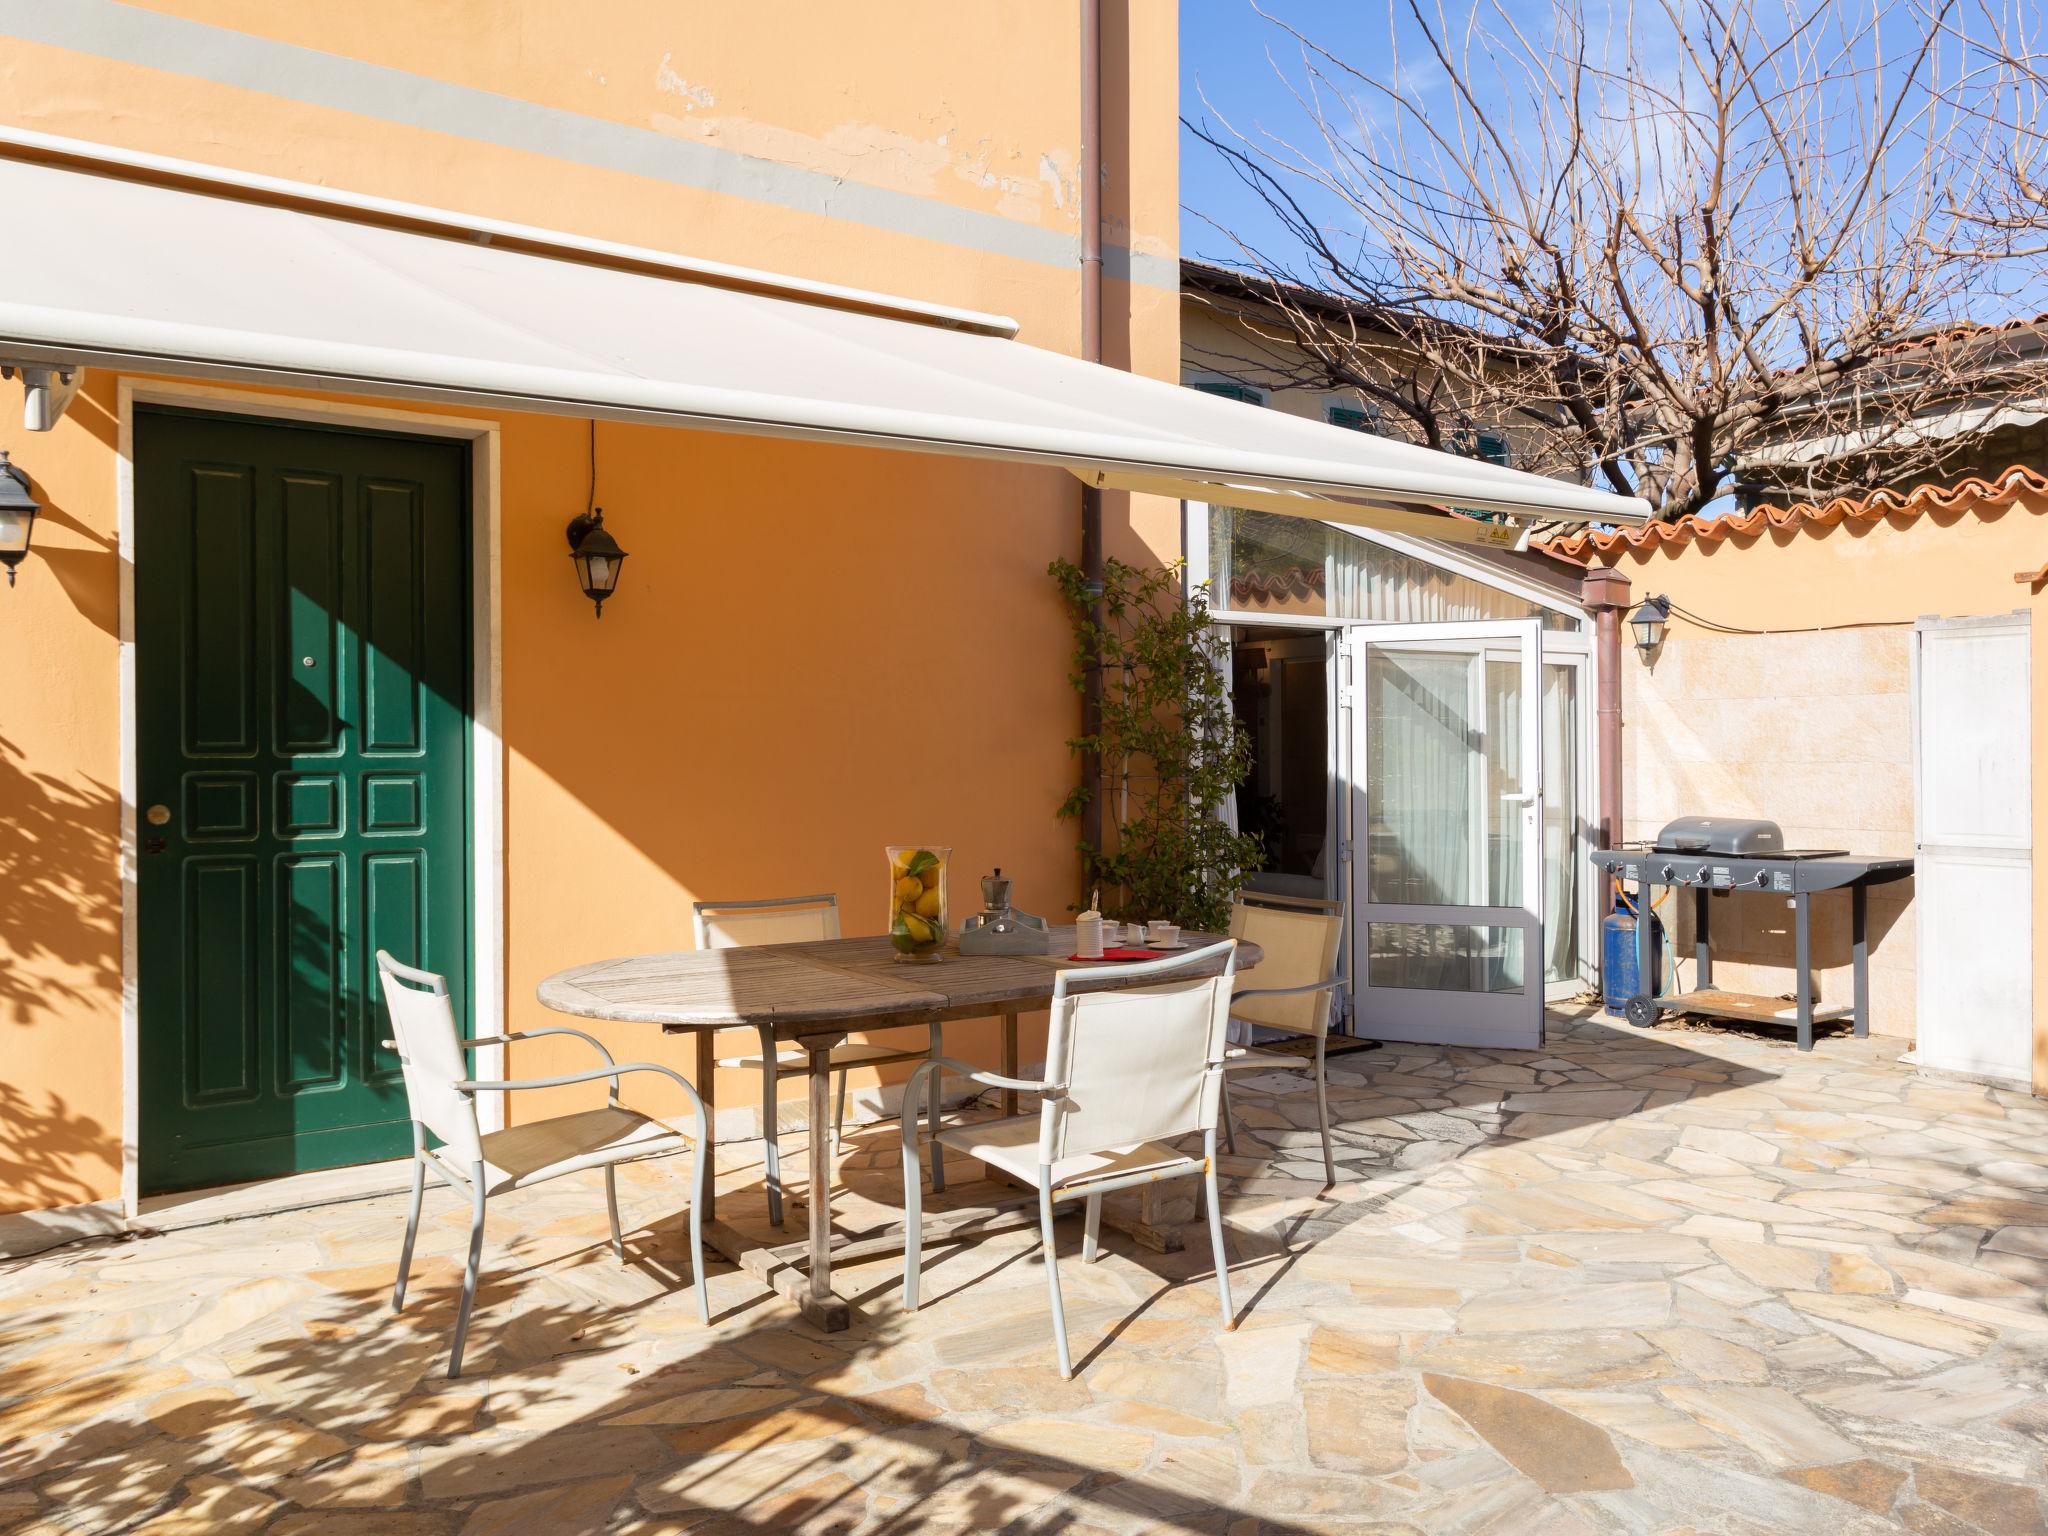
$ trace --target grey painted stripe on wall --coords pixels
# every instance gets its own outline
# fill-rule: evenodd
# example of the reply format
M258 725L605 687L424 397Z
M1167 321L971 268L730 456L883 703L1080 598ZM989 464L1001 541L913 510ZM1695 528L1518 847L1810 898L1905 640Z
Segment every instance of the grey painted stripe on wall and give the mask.
M852 182L820 172L380 65L106 0L0 0L0 31L20 39L562 160L760 202L1048 266L1079 269L1079 238L909 193ZM1179 286L1176 261L1105 245L1106 275L1170 289Z

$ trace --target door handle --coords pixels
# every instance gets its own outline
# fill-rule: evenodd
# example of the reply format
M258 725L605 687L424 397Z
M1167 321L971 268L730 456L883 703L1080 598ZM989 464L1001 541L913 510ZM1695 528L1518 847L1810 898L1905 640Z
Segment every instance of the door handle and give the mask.
M167 825L173 818L169 807L162 803L156 803L149 806L144 813L145 820L152 826L159 827Z

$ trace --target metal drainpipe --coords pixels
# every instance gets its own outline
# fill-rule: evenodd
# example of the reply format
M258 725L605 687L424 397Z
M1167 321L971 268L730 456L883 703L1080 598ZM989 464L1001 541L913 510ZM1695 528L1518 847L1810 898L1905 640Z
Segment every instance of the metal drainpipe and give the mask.
M1081 356L1091 362L1101 361L1101 185L1103 168L1101 146L1101 41L1099 0L1080 0L1080 70L1081 124L1079 166ZM1104 572L1104 554L1101 491L1084 485L1081 500L1081 567L1097 596L1090 609L1090 622L1100 627L1106 612L1099 596ZM1081 838L1090 848L1102 850L1105 794L1100 753L1084 752L1080 769L1088 794L1081 818ZM1082 735L1092 737L1100 730L1103 689L1099 660L1085 671L1082 705Z
M1622 749L1622 622L1631 598L1630 580L1616 569L1596 566L1582 579L1581 604L1595 616L1596 665L1598 673L1597 731L1596 751L1598 816L1597 839L1600 849L1615 848L1623 836ZM1601 888L1599 910L1603 918L1613 907L1612 881L1606 881Z

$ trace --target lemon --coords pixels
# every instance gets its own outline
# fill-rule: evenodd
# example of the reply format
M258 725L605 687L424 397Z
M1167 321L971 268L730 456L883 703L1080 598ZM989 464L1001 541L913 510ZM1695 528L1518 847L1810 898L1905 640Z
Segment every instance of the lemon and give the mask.
M922 881L916 877L906 875L897 879L895 886L897 896L903 901L914 901L919 897L924 887Z
M935 919L940 916L941 908L940 894L935 888L923 891L916 899L915 908L917 915L929 919Z
M916 943L925 944L932 943L936 935L933 926L923 918L905 911L902 918L907 933Z

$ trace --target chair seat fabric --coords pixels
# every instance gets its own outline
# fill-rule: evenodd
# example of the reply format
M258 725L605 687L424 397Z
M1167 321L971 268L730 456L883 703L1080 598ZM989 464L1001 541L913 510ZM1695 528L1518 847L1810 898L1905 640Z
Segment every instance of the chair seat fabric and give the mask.
M935 1138L946 1147L966 1153L1005 1171L1035 1188L1039 1186L1039 1113L945 1128ZM1052 1164L1052 1186L1059 1189L1107 1177L1174 1165L1200 1166L1201 1160L1160 1142L1142 1142L1069 1157Z
M928 1046L910 1048L861 1043L851 1043L834 1047L829 1054L833 1068L927 1059L931 1053ZM778 1070L786 1075L807 1071L808 1054L800 1050L778 1051L776 1058ZM747 1067L759 1069L763 1060L762 1054L758 1051L751 1054L718 1059L721 1067Z
M606 1106L525 1124L482 1135L481 1144L491 1194L585 1167L594 1167L658 1151L679 1149L689 1145L688 1139L665 1124L623 1106Z

